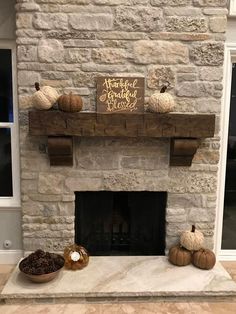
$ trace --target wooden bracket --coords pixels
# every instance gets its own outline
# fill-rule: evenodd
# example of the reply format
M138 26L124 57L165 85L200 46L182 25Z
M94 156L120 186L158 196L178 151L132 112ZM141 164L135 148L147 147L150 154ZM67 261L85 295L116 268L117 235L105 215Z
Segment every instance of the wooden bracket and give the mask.
M199 139L190 139L192 138L184 139L173 138L171 139L170 158L170 166L191 166L193 158L199 146Z
M48 139L48 153L51 167L52 166L73 166L73 141L72 137L58 136L49 136Z

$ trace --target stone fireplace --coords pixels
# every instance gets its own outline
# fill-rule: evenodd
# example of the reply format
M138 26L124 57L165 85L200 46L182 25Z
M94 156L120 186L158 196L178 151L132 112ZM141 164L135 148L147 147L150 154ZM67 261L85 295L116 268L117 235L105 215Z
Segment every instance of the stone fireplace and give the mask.
M181 232L193 224L204 233L207 247L213 248L217 202L216 197L220 139L219 133L220 129L219 125L221 106L224 47L224 34L226 23L226 1L175 1L169 0L121 1L73 1L51 0L19 1L16 6L17 14L17 44L18 90L20 127L21 179L23 245L26 252L40 248L52 251L62 251L66 245L75 241L75 192L167 192L165 214L165 249L177 242ZM190 167L170 167L170 138L137 137L137 138L73 136L73 166L51 166L49 162L47 140L45 136L29 136L28 113L32 108L30 95L34 92L33 85L35 81L55 87L60 93L72 91L83 96L84 104L84 111L96 111L96 78L105 75L144 77L146 82L145 94L147 98L166 81L170 82L170 91L176 102L175 113L212 114L216 116L215 138L202 139ZM53 125L54 121L47 121Z

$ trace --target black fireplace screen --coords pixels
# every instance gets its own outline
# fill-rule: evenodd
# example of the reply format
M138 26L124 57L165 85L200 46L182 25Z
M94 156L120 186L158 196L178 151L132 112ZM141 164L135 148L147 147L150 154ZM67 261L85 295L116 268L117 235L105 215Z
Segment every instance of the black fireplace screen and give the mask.
M75 221L75 242L86 247L91 255L165 255L165 215L167 192L116 192L100 191L98 192L76 192Z

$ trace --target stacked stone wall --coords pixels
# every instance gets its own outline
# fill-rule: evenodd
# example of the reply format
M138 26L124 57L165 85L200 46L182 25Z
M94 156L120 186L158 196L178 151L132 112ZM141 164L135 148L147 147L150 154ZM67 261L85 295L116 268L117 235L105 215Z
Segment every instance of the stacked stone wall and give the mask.
M74 191L95 190L133 190L168 191L168 199L166 219L167 225L167 247L176 242L181 231L189 227L194 223L205 234L207 247L213 247L215 220L217 207L216 196L220 141L219 134L219 123L221 107L225 31L227 22L227 0L34 0L18 0L16 5L18 89L20 128L22 209L24 250L30 251L39 247L50 250L61 251L66 244L73 241L74 233ZM34 91L34 81L40 81L42 85L54 86L60 93L72 91L83 96L85 110L95 110L96 84L96 77L105 75L142 76L146 79L146 99L167 80L171 83L170 90L176 101L175 112L204 113L213 113L217 115L216 138L204 140L201 145L190 168L170 168L168 164L169 152L169 141L165 139L108 139L74 138L75 151L73 167L50 167L46 149L46 138L32 137L28 136L28 125L27 114L32 105L30 97Z

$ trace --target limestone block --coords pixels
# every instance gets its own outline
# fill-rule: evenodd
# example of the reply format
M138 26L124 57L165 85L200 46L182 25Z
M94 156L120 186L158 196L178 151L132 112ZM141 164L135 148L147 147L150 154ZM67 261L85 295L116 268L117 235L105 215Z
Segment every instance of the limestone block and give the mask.
M51 14L47 13L36 13L33 18L33 24L36 29L44 30L57 29L68 29L68 18L66 14L62 13L57 13Z
M68 191L90 191L103 190L102 178L76 178L70 177L72 178L67 178L65 181L65 185Z
M184 223L167 222L166 227L166 234L167 234L169 238L169 236L173 237L180 236L181 233L186 230L191 230L191 225L190 223L182 222Z
M164 6L162 5L171 6L178 6L189 5L191 2L191 0L151 0L151 5L156 6Z
M180 6L182 7L168 7L164 8L164 14L168 16L192 16L190 17L202 15L202 10L199 8L195 8L188 6L190 7L184 7Z
M195 112L195 99L193 98L176 97L175 100L175 106L174 111L177 112L186 112L190 113L191 112Z
M18 84L21 86L33 86L34 82L36 82L40 81L40 74L38 72L28 71L18 71Z
M220 113L221 107L221 100L216 99L202 98L198 100L197 98L196 103L196 110L201 113Z
M101 5L108 5L112 6L125 5L135 5L139 4L141 5L148 4L149 2L149 0L96 0L92 1L96 4Z
M165 26L167 31L174 32L206 32L207 30L207 24L205 19L203 18L189 17L170 17L165 20Z
M167 214L166 219L166 221L170 223L172 222L175 223L183 223L187 221L187 216L186 214L182 215L178 214L180 215L174 216L168 216Z
M176 66L176 69L177 73L196 73L198 69L198 67L189 65L179 65L181 66Z
M161 28L161 23L162 11L158 8L153 8L145 6L135 6L131 7L123 6L119 6L116 10L115 25L117 30L128 31L159 31Z
M125 49L109 48L100 48L96 49L93 49L92 54L92 59L97 63L102 63L114 64L125 63L128 56L128 55Z
M59 211L60 215L65 216L73 216L75 213L75 203L70 201L68 202L63 202L59 203Z
M156 89L160 89L166 82L169 82L170 84L169 89L173 88L174 85L175 87L175 74L172 68L173 67L165 66L153 65L148 67L147 82L147 86L150 88Z
M64 50L63 45L60 41L53 39L41 39L38 46L38 55L40 62L52 63L53 62L62 62L64 58Z
M37 61L37 47L35 46L31 46L21 45L20 47L20 44L17 48L17 57L19 62L22 61L31 61L29 62Z
M32 15L30 14L24 13L20 13L19 15L19 12L16 16L16 23L17 29L24 28L32 28Z
M206 15L227 15L228 13L228 9L226 8L205 8L204 10L203 8L203 13Z
M189 54L187 46L184 45L178 42L156 41L142 40L135 42L133 47L134 53L134 63L147 64L155 63L164 64L176 64L181 63L185 64L189 62Z
M27 12L40 11L40 6L38 4L31 2L21 2L23 3L19 3L15 5L16 12L17 11Z
M218 90L218 86L216 84L212 83L195 81L196 82L183 82L178 85L177 90L177 95L181 97L194 97L196 98L201 97L207 97L212 96L220 98L222 93L222 92Z
M104 42L100 40L95 40L71 39L67 39L69 40L64 40L64 47L84 48L91 48L102 47L104 46Z
M122 168L133 169L139 169L150 170L159 169L163 167L163 165L159 163L157 157L155 156L123 156L121 160L121 166Z
M69 195L69 194L62 195L62 201L63 203L68 202L74 202L75 198L75 194L74 193L72 194Z
M196 73L178 73L177 76L177 81L178 83L186 81L195 81L199 78L198 77Z
M210 66L212 67L201 67L199 70L199 76L201 80L208 81L221 81L223 77L223 68L221 67L214 67Z
M183 211L185 207L186 208L190 208L195 207L199 208L202 207L203 203L203 198L201 194L189 194L185 193L181 194L168 193L168 208L170 207L173 211L174 212L180 209Z
M140 32L127 32L115 31L111 31L109 32L99 32L96 36L97 39L101 39L120 40L133 40L148 39L148 37L146 33Z
M193 5L203 7L226 7L228 1L226 0L193 0Z
M186 212L184 208L171 208L167 206L166 211L166 215L169 216L173 216L184 215Z
M192 223L201 222L208 222L213 223L215 220L215 214L214 210L206 209L191 209L188 217L189 221L194 222Z
M227 20L226 16L219 16L217 17L211 17L209 20L209 27L212 32L218 33L222 33L226 32L227 24Z
M109 30L113 28L113 16L110 14L103 13L97 14L93 14L86 13L82 14L70 14L69 17L69 23L72 28L78 30L98 30L96 31L105 30Z
M40 173L39 176L38 185L38 189L39 193L46 194L60 194L63 192L63 188L64 176L60 174L52 173Z
M82 64L82 70L86 72L99 72L112 73L112 74L115 72L132 72L131 69L132 67L128 64L121 65L105 64L98 64L94 63L90 62L92 63L86 63Z
M205 150L207 151L202 150L198 150L194 157L193 161L194 163L207 164L218 164L219 160L219 152L217 151Z
M221 65L223 64L224 56L224 47L223 43L216 43L213 42L209 43L205 43L194 45L191 51L191 56L193 60L194 63L198 65Z
M66 49L65 54L65 61L68 63L80 63L80 64L85 62L89 62L91 59L91 53L90 49L80 48L72 48L70 49Z
M18 100L18 102L19 108L24 110L27 109L32 108L32 103L31 96L27 95L19 95Z
M180 167L178 168L171 168L169 172L169 176L170 180L169 185L169 190L167 191L174 193L192 193L196 194L203 193L211 193L215 191L216 190L217 182L217 176L214 174L206 171L204 172L189 172L185 169L184 169Z

